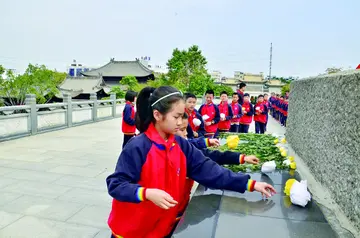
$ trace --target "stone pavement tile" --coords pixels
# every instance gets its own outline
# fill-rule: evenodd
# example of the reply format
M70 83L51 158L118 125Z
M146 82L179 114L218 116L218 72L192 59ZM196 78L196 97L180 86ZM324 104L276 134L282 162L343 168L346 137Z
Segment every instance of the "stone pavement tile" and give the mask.
M19 180L14 179L10 178L6 178L2 176L0 179L0 189L10 185L13 184L17 183Z
M110 238L111 236L111 230L108 228L109 229L102 230L93 238Z
M43 219L38 218L29 216L25 216L8 226L0 230L0 237L5 238L22 238L26 237L33 238L75 238L79 237L84 238L92 238L101 231L96 228L88 227L79 225L60 222Z
M11 202L17 199L22 196L24 195L20 194L14 193L3 192L2 190L0 198L0 206L6 205L6 204Z
M61 178L55 181L54 184L62 185L67 186L73 187L82 188L93 190L100 190L104 192L105 193L107 193L107 187L106 182L104 179L98 178L93 178L85 177L70 175L66 175Z
M107 222L110 211L109 207L95 206L87 206L84 208L69 219L68 218L67 222L90 226L92 227L107 228L108 228Z
M13 160L6 159L2 159L0 154L0 167L3 166L8 165L14 162L13 161Z
M108 170L106 171L105 171L100 174L96 176L96 178L103 179L105 181L107 180L105 179L115 171L113 170Z
M85 167L92 164L92 162L84 160L82 160L71 158L72 159L64 158L53 158L46 160L45 164L51 165L54 167L60 165L78 166L83 166Z
M231 238L241 236L241 237L252 238L266 237L271 238L301 238L305 237L310 238L333 238L337 237L328 223L306 222L271 218L247 215L238 216L233 214L226 214L220 213L216 229L215 238Z
M276 195L269 199L262 199L260 193L248 193L242 196L241 195L235 196L226 196L229 194L225 191L220 208L220 212L233 213L255 215L265 217L287 219L303 221L308 221L328 223L325 218L318 205L313 201L312 201L304 208L294 205L292 205L290 199L286 196Z
M13 162L8 164L2 165L4 167L16 169L30 170L35 171L46 171L53 168L58 166L58 164L49 164L45 162L34 162L16 161L14 160Z
M81 210L85 205L77 203L68 202L51 199L43 198L34 196L24 195L17 199L12 202L8 203L4 206L1 209L7 212L11 212L19 214L29 215L37 217L44 218L61 221L65 221L72 216Z
M59 166L54 168L48 171L49 172L61 174L72 175L80 175L86 177L94 177L98 175L104 171L101 168L97 169L90 169L81 167L69 166L65 165L61 165Z
M18 183L12 184L2 189L2 191L31 195L34 195L49 198L55 198L63 194L72 188L64 186L41 182L25 181L19 181Z
M80 188L72 188L72 189L68 191L62 195L57 198L58 200L65 201L69 201L90 205L96 205L100 206L111 207L111 198L108 194L108 193L103 191L86 189Z
M87 154L87 150L81 150L77 149L69 152L70 151L61 151L54 149L56 148L50 148L46 153L50 155L52 159L77 159L81 157L82 157Z
M64 175L60 174L52 173L40 171L22 170L17 170L10 173L3 175L3 177L9 178L20 179L18 180L36 181L40 181L45 183L49 183L54 181L58 179Z
M20 214L8 213L0 210L0 230L13 222L21 218L23 215ZM4 237L2 236L0 235L0 237Z

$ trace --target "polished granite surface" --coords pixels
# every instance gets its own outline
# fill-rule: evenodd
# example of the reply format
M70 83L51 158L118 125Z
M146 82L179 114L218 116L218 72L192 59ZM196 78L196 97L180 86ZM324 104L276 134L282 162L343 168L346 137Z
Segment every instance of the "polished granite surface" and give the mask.
M249 238L255 237L282 238L295 238L299 237L314 238L328 238L339 237L328 223L323 214L318 204L313 200L304 208L297 206L291 204L290 200L283 192L286 180L290 178L295 178L300 181L300 176L295 171L291 172L277 172L267 175L256 173L251 175L252 179L269 183L273 185L278 193L271 198L266 200L262 199L261 195L256 192L252 193L248 192L242 194L234 192L208 189L199 185L183 217L174 233L173 237L180 238L198 237L205 238L211 237L220 238L244 237Z

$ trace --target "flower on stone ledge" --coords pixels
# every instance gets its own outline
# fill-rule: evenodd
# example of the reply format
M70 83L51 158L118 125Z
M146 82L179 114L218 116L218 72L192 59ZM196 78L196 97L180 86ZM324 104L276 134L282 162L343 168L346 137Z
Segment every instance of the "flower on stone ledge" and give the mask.
M288 196L290 196L290 191L293 184L296 180L294 179L288 179L285 185L284 193Z

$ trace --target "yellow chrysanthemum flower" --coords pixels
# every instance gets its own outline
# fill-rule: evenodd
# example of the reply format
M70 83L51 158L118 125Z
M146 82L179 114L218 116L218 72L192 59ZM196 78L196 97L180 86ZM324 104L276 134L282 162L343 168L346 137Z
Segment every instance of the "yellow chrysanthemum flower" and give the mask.
M290 196L290 191L293 184L296 180L294 179L288 179L285 185L284 193L288 196Z
M284 138L280 141L284 144L286 143L286 139Z
M281 152L281 156L286 157L287 156L287 152L285 150Z
M239 137L235 135L231 135L233 136L228 136L226 140L227 140L227 145L229 149L233 149L237 148L239 141Z
M296 175L295 174L295 170L294 169L290 169L289 171L289 175L292 176Z
M278 144L279 140L277 139L275 139L274 142L274 144Z
M296 162L292 162L290 165L290 168L295 170L296 168Z
M288 159L292 162L296 161L295 160L293 156L289 156Z

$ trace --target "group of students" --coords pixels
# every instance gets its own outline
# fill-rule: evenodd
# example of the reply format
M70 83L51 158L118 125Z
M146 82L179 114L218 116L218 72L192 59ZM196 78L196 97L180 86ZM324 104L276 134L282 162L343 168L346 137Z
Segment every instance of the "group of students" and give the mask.
M288 94L287 94L284 96L278 95L280 94L271 93L271 96L269 100L271 106L270 111L270 112L274 119L276 119L282 126L286 127L286 123L288 114Z
M194 180L208 188L230 190L242 193L256 191L269 198L277 191L268 183L253 181L248 174L235 173L221 166L221 164L240 164L247 163L256 164L260 161L254 156L231 152L222 152L215 150L208 150L207 147L219 145L219 140L201 136L199 131L192 131L194 138L189 138L188 128L191 123L198 125L197 120L189 120L189 118L198 119L198 114L194 111L193 101L189 102L189 98L194 99L191 94L185 101L181 92L170 86L162 86L158 88L146 87L138 95L128 92L126 97L127 101L123 114L130 117L123 120L123 126L124 136L127 140L118 159L114 173L106 179L109 195L113 198L112 207L108 220L108 224L112 232L112 237L120 238L135 238L140 237L149 238L170 237L187 206L190 198L190 193ZM200 111L209 116L204 121L205 136L208 132L215 134L218 127L225 129L229 126L226 118L235 119L238 114L220 116L221 112L212 105L213 92L208 93L208 101ZM134 137L136 128L140 133ZM133 108L136 100L136 112ZM230 107L226 107L229 112Z

